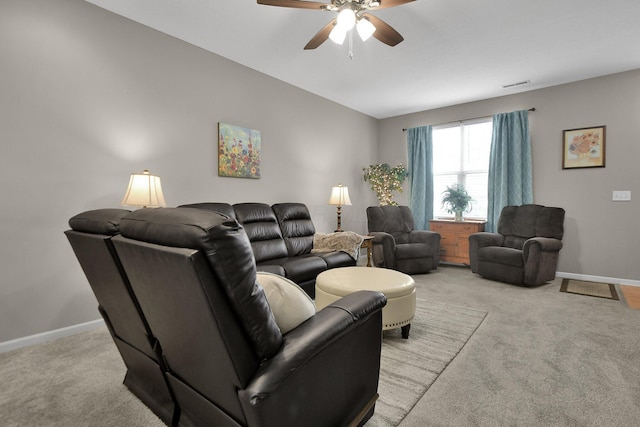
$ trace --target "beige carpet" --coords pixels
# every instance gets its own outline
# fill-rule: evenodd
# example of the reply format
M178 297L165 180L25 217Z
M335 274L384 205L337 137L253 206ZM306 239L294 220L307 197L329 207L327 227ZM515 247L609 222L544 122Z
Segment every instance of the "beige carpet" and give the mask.
M619 300L615 287L615 285L611 284L596 282L583 281L565 278L562 282L560 292L564 292L610 299Z
M0 354L0 412L3 426L96 426L161 427L163 423L156 417L121 384L126 370L105 327L94 330L39 345ZM451 361L459 352L486 316L485 312L419 299L416 317L412 325L410 338L404 341L400 336L400 329L384 333L379 391L380 396L374 416L366 426L396 426L406 415Z

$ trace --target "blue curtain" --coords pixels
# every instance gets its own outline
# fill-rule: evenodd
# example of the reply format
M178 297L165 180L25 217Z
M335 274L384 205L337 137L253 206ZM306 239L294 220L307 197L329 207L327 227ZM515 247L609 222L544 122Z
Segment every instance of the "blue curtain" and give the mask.
M531 146L529 132L528 113L527 109L510 113L496 114L493 118L493 131L490 155L488 186L488 214L486 231L496 232L499 216L503 207L510 205L521 205L533 202Z
M410 184L409 205L413 215L416 229L429 230L429 220L433 218L433 172L432 126L422 126L419 127L407 129L408 163L409 180Z

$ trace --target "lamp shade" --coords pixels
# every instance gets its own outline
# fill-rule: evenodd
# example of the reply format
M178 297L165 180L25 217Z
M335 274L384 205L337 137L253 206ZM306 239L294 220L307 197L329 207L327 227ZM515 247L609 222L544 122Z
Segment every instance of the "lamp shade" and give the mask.
M352 204L350 198L349 199L348 187L343 186L340 184L337 186L332 187L331 195L329 201L329 205L348 206Z
M340 28L344 29L345 32L353 28L356 22L356 16L354 11L350 8L346 8L340 11L337 17L337 24Z
M331 40L337 44L341 45L343 44L346 37L347 31L348 30L344 30L341 26L335 25L331 32L330 31L329 37Z
M166 203L162 191L160 177L155 175L150 174L148 170L145 170L141 173L137 173L131 174L129 184L121 205L125 206L158 207L166 207Z
M376 30L376 28L367 18L363 17L358 20L356 27L357 31L362 41L366 41Z

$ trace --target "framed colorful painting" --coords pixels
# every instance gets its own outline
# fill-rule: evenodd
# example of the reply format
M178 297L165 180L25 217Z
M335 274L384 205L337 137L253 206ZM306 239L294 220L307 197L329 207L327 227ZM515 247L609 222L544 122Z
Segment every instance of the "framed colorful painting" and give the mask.
M256 130L219 122L218 127L218 175L225 177L249 178L256 179L260 178L261 132Z
M597 127L563 130L563 145L562 168L565 169L584 168L599 167L605 167L605 148L606 126L597 126Z

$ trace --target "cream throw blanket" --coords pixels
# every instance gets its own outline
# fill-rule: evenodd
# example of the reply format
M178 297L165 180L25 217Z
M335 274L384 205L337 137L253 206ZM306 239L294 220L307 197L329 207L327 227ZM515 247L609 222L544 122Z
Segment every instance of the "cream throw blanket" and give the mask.
M360 248L364 239L364 237L354 232L348 231L342 231L344 232L328 233L318 233L314 234L312 253L320 252L339 251L347 252L354 260L358 260L360 252Z

